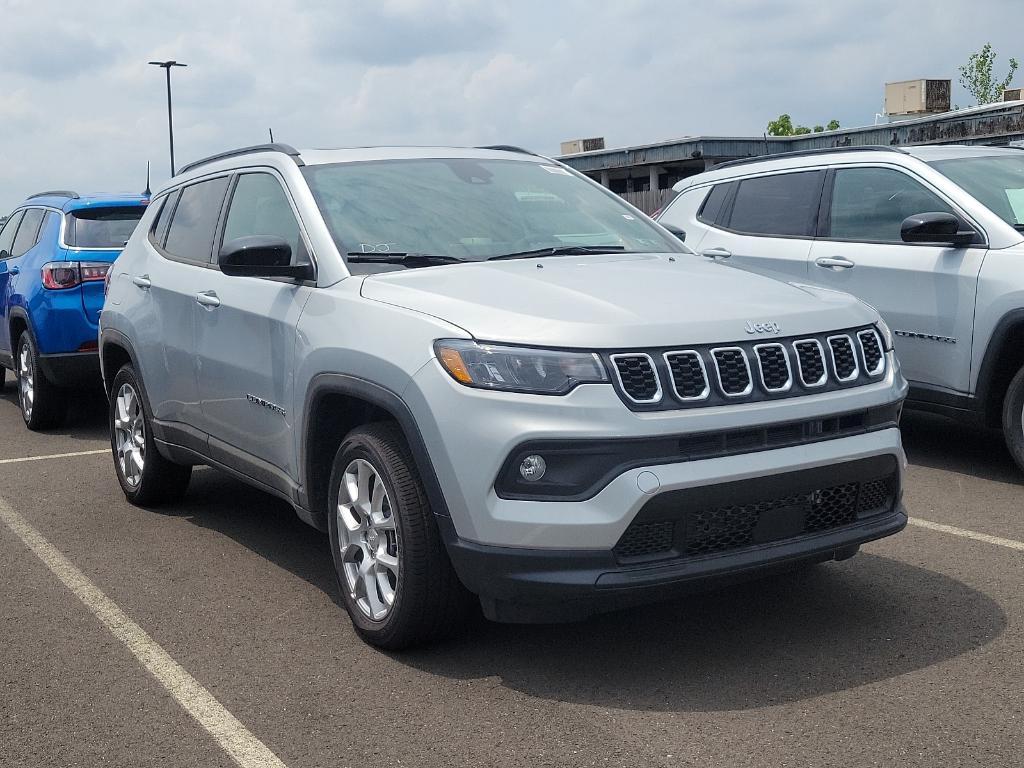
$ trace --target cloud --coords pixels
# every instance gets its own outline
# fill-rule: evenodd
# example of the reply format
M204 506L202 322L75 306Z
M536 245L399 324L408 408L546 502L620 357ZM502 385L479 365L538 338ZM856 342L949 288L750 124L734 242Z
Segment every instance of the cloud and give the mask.
M153 162L155 184L168 172L164 74L145 62L173 57L190 65L173 73L176 154L179 164L223 149L265 141L270 127L277 138L301 147L389 143L516 144L554 154L561 139L604 135L611 146L662 140L689 134L760 135L768 121L784 111L808 126L837 118L845 125L869 124L880 109L884 81L926 77L957 78L957 66L989 40L998 52L1000 69L1010 56L1024 58L1014 24L1017 2L988 0L937 7L923 0L866 0L851 5L816 0L729 0L703 4L640 0L598 3L587 0L376 0L222 0L192 0L140 5L132 0L75 5L49 0L0 0L0 212L8 211L30 193L46 187L98 190L138 189L147 159ZM969 104L964 91L954 86L954 102Z

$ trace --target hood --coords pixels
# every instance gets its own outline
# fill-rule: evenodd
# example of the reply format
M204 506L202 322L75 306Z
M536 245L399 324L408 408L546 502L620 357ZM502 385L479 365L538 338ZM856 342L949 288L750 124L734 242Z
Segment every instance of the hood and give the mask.
M361 290L363 297L435 316L463 328L479 340L545 346L604 349L718 343L776 336L772 331L748 334L745 323L777 325L781 337L843 329L876 321L878 313L846 293L807 289L686 254L613 254L459 264L381 273L364 278Z

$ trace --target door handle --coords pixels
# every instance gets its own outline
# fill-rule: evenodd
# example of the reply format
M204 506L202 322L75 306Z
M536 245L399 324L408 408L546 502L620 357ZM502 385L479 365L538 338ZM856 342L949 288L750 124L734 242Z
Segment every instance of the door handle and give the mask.
M731 257L732 253L727 249L719 247L711 248L701 251L701 255L710 259L717 259L715 258L727 259Z
M212 290L210 291L201 292L196 295L196 302L205 307L212 308L220 306L220 300L216 293Z
M849 269L855 267L855 262L842 257L821 257L815 260L815 264L820 267L833 269L833 271L844 269Z
M141 289L145 290L149 289L152 283L147 273L146 275L136 276L132 276L132 281L135 285Z

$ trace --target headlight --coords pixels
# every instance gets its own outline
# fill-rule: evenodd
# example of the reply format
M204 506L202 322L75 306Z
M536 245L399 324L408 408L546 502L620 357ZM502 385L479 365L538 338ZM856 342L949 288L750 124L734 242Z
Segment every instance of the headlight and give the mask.
M578 384L608 382L608 376L598 355L594 353L516 347L492 344L482 344L467 340L437 340L434 346L437 357L447 372L457 381L466 386L516 392L557 395L568 393Z
M893 335L887 324L880 318L875 325L881 337L885 351L892 351L894 347Z

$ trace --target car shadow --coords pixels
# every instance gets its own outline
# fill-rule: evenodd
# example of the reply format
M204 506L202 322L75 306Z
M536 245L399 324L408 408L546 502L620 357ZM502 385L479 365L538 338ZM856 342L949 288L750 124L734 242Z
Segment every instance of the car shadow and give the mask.
M677 711L717 711L755 708L807 699L880 681L932 666L991 642L1008 625L1006 616L993 600L954 578L886 557L863 553L849 561L825 565L652 606L600 616L579 624L530 626L494 624L478 619L457 640L392 656L397 661L428 673L459 680L495 678L506 687L539 698L634 710ZM195 525L218 531L330 595L341 610L326 536L301 523L288 505L210 469L197 472L187 498L168 512L188 517Z
M970 475L981 479L1024 486L1024 472L1013 461L999 431L966 426L948 418L919 411L905 410L900 424L904 447L911 464Z
M108 440L107 401L102 388L98 387L93 389L76 390L68 389L61 392L66 404L66 416L60 427L44 430L40 434L59 436L79 440ZM16 412L20 409L18 387L12 376L9 372L6 380L0 388L0 402L9 403ZM20 412L16 416L20 421Z

